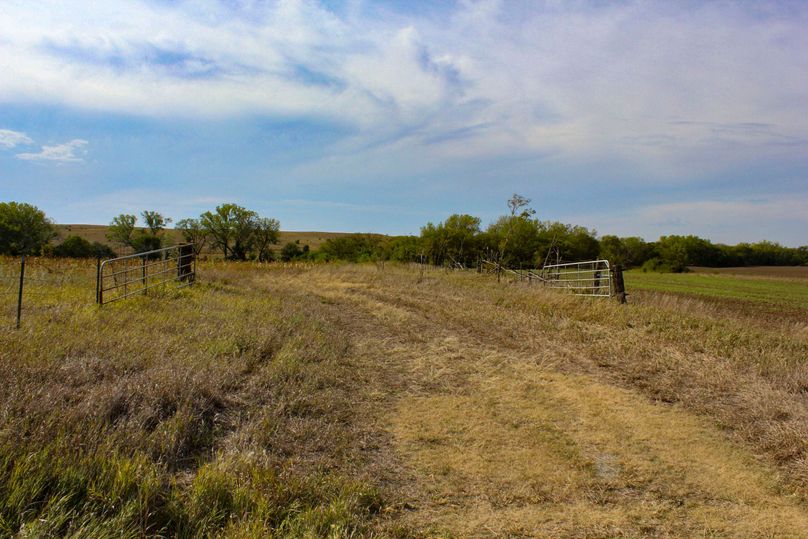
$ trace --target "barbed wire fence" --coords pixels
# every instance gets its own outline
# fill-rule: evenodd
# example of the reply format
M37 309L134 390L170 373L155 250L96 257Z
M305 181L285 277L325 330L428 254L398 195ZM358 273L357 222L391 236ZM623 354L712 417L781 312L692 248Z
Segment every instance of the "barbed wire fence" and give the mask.
M19 330L21 323L21 318L22 298L24 283L25 255L20 256L20 264L17 275L14 275L12 270L4 266L0 270L0 299L3 305L14 305L13 300L16 299L16 306L12 312L11 316L14 320L13 327ZM6 309L3 309L3 314L6 315ZM4 315L3 322L6 321Z
M22 255L17 257L7 256L0 257L0 330L17 329L24 325L26 311L32 309L53 308L70 300L92 301L92 285L94 277L95 260L60 259Z

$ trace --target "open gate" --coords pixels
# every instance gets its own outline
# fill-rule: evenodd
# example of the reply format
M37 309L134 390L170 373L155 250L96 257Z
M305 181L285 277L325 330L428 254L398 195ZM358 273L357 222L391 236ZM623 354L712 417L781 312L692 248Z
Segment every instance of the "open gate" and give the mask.
M611 297L614 293L611 269L608 260L595 260L591 261L546 265L540 270L539 277L546 287L568 290L579 295L598 297Z
M166 287L181 288L193 284L196 279L196 257L192 243L174 246L101 261L97 268L96 300L98 304L102 305L137 295L148 295L149 291Z

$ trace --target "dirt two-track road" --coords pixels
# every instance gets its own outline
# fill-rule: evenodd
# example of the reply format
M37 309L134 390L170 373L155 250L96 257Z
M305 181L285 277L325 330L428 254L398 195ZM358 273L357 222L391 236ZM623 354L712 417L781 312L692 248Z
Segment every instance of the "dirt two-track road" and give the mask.
M622 307L611 302L557 295L521 284L499 285L480 276L365 266L286 273L259 280L270 293L289 298L299 294L318 300L328 321L350 337L350 354L358 376L365 378L356 406L357 420L366 421L376 436L367 469L396 502L386 518L424 534L489 537L575 536L773 537L808 536L808 509L799 494L802 484L787 475L799 463L776 461L777 449L767 451L757 439L768 428L748 421L763 421L765 398L788 393L768 376L752 373L743 363L759 353L721 341L719 333L742 330L748 319L723 319L715 309L702 310L697 303L646 297L642 304ZM806 331L785 320L793 351L805 351ZM804 412L802 399L795 399L786 415L792 418ZM667 319L680 320L681 327L661 327ZM783 339L779 331L770 330L769 339ZM794 427L787 420L776 428Z

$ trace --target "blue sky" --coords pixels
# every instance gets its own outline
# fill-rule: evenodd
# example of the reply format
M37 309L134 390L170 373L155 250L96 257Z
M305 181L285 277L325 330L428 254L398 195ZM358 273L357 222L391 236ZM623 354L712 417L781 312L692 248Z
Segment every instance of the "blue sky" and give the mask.
M284 229L416 233L422 224L459 212L478 214L486 224L506 211L505 201L515 192L531 198L538 217L585 225L603 234L636 235L655 240L661 234L695 234L728 243L769 239L788 245L808 245L808 31L808 2L362 1L178 1L34 2L6 0L0 6L0 199L32 202L61 223L108 223L117 213L156 209L176 219L193 216L229 200L279 219Z

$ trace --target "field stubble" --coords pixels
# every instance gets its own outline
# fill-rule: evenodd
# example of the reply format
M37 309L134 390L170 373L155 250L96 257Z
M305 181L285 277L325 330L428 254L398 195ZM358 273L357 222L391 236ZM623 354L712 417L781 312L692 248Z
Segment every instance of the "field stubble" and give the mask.
M500 284L479 275L413 271L399 267L333 265L301 269L219 263L202 268L202 283L193 289L96 309L77 291L61 303L32 298L22 331L0 334L0 534L100 536L141 535L324 536L377 535L534 536L808 536L808 409L808 324L796 315L760 323L737 306L659 293L638 294L631 305L572 297L518 284Z

